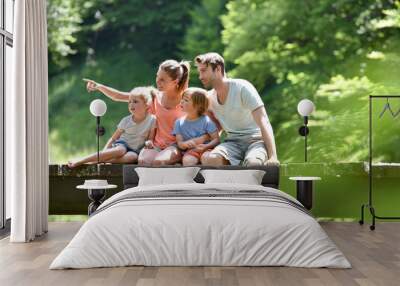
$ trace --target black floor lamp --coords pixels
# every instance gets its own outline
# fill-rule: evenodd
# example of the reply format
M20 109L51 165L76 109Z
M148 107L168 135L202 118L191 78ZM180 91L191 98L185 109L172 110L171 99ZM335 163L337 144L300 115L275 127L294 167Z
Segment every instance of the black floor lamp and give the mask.
M90 107L90 111L92 115L96 117L96 125L97 145L97 160L98 170L99 168L99 162L100 164L99 156L100 148L99 137L105 134L105 128L102 126L100 126L100 117L104 115L105 114L107 110L107 106L105 102L104 101L99 99L96 99L91 102Z
M298 112L304 119L304 125L299 128L299 134L304 137L305 137L305 162L307 162L307 137L309 133L308 122L308 118L311 113L315 110L315 106L313 102L307 99L302 99L298 104L297 108Z

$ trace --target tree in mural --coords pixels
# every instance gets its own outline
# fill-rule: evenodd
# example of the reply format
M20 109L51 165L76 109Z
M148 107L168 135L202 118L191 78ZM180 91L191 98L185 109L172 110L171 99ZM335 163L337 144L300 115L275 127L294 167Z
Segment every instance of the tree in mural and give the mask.
M169 58L183 58L192 60L196 54L212 50L222 53L226 60L230 76L244 78L253 82L262 95L275 131L279 157L282 162L302 161L302 140L296 130L302 122L296 110L297 102L303 98L310 98L317 104L317 110L311 118L310 161L350 161L365 160L367 153L367 133L368 129L367 96L372 93L399 93L400 61L400 0L330 0L308 1L243 0L155 1L133 0L49 0L48 5L50 94L49 99L50 125L52 146L65 154L84 152L93 147L92 133L84 128L77 130L73 126L85 126L91 119L86 107L94 97L87 94L81 81L82 77L93 77L102 82L123 90L128 90L136 85L153 84L157 65L161 60ZM397 139L391 122L383 118L375 136L387 136L388 140L378 142L376 148L382 153L381 160L400 160L400 154L392 151ZM107 101L110 106L105 123L110 129L126 110L124 105ZM191 84L200 86L193 68ZM394 106L400 108L400 103L393 102Z

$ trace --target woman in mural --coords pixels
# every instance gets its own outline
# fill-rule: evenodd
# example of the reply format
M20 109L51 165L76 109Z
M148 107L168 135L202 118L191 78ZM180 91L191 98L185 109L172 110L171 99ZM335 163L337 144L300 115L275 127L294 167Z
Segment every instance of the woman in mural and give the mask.
M153 92L153 100L149 111L156 116L156 134L154 140L147 141L145 147L139 154L138 163L141 165L152 165L156 166L161 165L175 164L181 160L181 153L177 146L175 136L172 135L174 124L176 119L184 115L180 104L183 92L188 86L190 67L189 62L178 62L174 60L166 60L160 64L156 77L157 92ZM127 102L129 99L129 92L123 92L96 82L92 80L86 80L88 92L99 91L113 100ZM195 139L196 144L200 144L207 140L209 136L203 136Z

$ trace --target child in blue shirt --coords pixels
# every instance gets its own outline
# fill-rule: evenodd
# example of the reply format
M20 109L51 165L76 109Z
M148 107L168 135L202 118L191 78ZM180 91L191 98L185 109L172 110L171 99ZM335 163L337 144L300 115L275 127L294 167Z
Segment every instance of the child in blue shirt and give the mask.
M186 115L176 120L172 134L176 136L177 143L179 148L184 151L183 153L182 164L185 166L198 164L203 153L219 144L219 135L217 127L215 124L205 113L208 109L209 104L206 91L199 88L189 88L183 93L183 97L181 103L182 109L186 114ZM198 145L193 139L204 135L207 134L210 136L210 141Z

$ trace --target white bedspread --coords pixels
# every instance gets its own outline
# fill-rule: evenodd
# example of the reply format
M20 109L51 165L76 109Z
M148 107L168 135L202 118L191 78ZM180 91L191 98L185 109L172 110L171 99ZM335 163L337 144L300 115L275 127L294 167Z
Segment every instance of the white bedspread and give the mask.
M100 207L97 214L89 218L72 240L51 264L50 269L104 267L135 265L156 266L211 266L281 266L351 268L350 264L341 252L330 239L314 218L298 208L279 199L274 198L274 194L299 204L296 200L280 191L275 189L251 185L211 184L189 184L140 187L132 188L119 193L105 201ZM228 196L224 197L194 196L147 198L129 198L138 194L137 192L174 191L173 190L206 192L211 191L262 191L272 195L271 199L260 197L242 197Z

